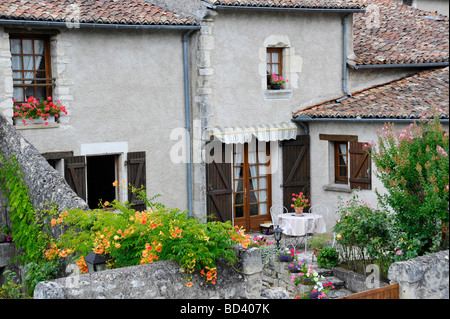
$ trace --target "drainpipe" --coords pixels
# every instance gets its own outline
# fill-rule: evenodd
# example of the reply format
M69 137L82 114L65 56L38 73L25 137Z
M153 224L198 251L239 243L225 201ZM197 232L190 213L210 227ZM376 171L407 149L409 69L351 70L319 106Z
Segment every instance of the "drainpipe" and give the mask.
M187 176L188 198L188 217L191 218L192 216L192 186L191 163L192 156L191 149L191 135L190 112L190 91L189 87L190 83L189 79L188 56L188 45L187 40L189 36L194 30L190 30L184 34L182 40L183 44L184 72L184 80L185 102L185 111L186 131L187 135L186 139L187 157Z
M347 89L347 30L348 18L349 14L346 14L343 18L342 25L343 23L343 50L342 71L342 85L343 91L347 95L335 101L338 102L338 103L351 97L352 95Z

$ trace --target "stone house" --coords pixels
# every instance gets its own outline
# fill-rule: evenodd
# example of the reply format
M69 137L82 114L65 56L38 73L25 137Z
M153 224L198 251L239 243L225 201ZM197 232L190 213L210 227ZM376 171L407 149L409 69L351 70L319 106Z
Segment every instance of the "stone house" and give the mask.
M326 204L332 212L336 207L336 195L351 196L352 186L348 180L335 184L333 160L335 143L367 142L374 138L377 123L342 121L339 113L323 116L322 108L358 107L360 102L370 106L374 102L362 96L373 87L377 92L391 89L388 101L398 101L402 95L392 85L410 85L409 81L422 83L422 76L411 76L427 69L448 66L448 17L438 15L432 20L429 13L389 0L356 1L298 0L183 0L123 1L66 1L60 6L50 1L7 1L0 7L0 110L12 123L13 111L12 99L27 80L14 80L12 41L16 35L45 37L49 39L52 74L45 81L53 96L67 105L69 114L50 126L16 127L59 170L64 173L72 187L98 203L99 195L88 195L98 181L109 187L113 180L124 180L140 186L145 179L149 194L161 193L163 202L170 206L188 210L196 217L210 216L219 221L230 221L249 230L259 229L259 224L270 219L269 208L274 205L290 206L291 193L304 191L314 204ZM271 88L270 77L274 73L288 80L280 89ZM363 107L363 113L349 111L345 118L367 117L369 110ZM448 82L442 80L445 74L439 73L441 95L448 94ZM70 181L71 174L83 165L88 166L85 175L80 174ZM378 183L371 179L370 190L363 190L372 199ZM132 199L125 191L110 196L120 200ZM145 158L145 173L137 174L144 166L135 159ZM443 118L448 120L448 104L441 105L445 112ZM433 81L427 81L427 87L434 90ZM66 12L69 3L75 6ZM371 115L373 119L386 115ZM422 97L417 103L426 103ZM405 117L413 118L410 112Z
M173 163L169 157L171 141L170 135L173 128L185 126L185 96L186 40L189 33L199 29L197 21L139 0L133 1L20 1L8 0L0 3L0 112L12 123L14 110L12 99L22 102L31 96L38 98L52 97L54 101L60 100L69 113L60 117L55 123L36 125L15 124L15 128L59 171L64 175L68 183L92 208L96 208L99 201L124 200L132 201L137 209L146 208L123 188L118 190L111 185L115 180L147 187L149 194L162 193L162 201L173 207L187 208L186 166Z

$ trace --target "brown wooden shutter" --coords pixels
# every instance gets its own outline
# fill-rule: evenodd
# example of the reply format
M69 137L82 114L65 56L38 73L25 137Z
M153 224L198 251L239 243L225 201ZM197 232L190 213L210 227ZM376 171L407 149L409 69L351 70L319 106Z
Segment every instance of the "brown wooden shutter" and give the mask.
M283 205L290 211L294 210L291 208L292 200L292 193L296 193L303 192L308 199L310 199L310 142L309 135L300 135L294 140L287 140L282 142L283 172Z
M208 219L211 221L217 221L224 222L232 220L232 196L233 192L232 187L232 166L230 161L226 161L227 155L225 151L225 144L222 144L222 160L219 162L212 161L206 165L207 177L207 209Z
M79 197L86 201L86 160L85 156L76 156L72 157L64 157L64 175L66 180L69 185L75 192Z
M127 169L128 173L127 175L128 179L128 183L137 188L146 187L146 156L145 152L131 152L127 154ZM137 198L136 194L129 189L128 192L128 201L132 204L132 208L137 211L142 211L147 209L145 201Z
M349 151L350 155L350 188L355 189L355 188L366 189L371 189L371 160L369 155L367 151L363 149L363 146L368 143L354 142L350 142L350 147Z

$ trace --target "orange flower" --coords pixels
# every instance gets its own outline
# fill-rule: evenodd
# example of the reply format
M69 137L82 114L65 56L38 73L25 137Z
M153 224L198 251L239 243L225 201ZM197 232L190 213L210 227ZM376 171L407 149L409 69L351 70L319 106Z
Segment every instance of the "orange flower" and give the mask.
M192 282L188 282L190 283L187 283L187 287L192 287Z

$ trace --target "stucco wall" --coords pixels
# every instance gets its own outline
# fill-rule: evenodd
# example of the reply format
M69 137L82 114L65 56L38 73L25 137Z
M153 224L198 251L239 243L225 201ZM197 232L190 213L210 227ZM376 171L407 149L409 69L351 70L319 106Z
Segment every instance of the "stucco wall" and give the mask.
M161 201L168 206L187 209L186 180L186 165L182 163L173 163L170 157L170 151L177 141L171 141L170 136L174 128L185 128L183 60L181 32L175 31L140 31L69 29L62 29L60 34L53 36L51 41L52 59L52 72L56 80L54 99L60 99L67 108L69 115L61 117L59 127L44 129L26 129L19 132L42 153L53 152L73 151L73 155L101 155L111 152L120 156L120 166L118 179L127 181L125 161L127 152L146 151L147 185L149 195L162 194ZM10 60L7 37L1 32L0 47L7 60ZM0 65L0 72L7 75L11 67L7 62ZM4 79L7 92L12 91L12 82L9 75ZM1 108L6 116L12 112L12 103L9 99L9 106ZM89 153L82 151L88 149Z
M210 44L213 48L211 55L212 74L211 79L212 94L208 126L247 125L277 123L290 120L292 110L297 110L302 106L310 105L342 94L341 76L342 69L342 16L337 14L270 12L230 12L226 10L215 18L212 34L214 42ZM291 97L283 100L270 100L265 97L266 85L266 48L270 46L285 47L283 74L289 81L285 88L293 90Z

